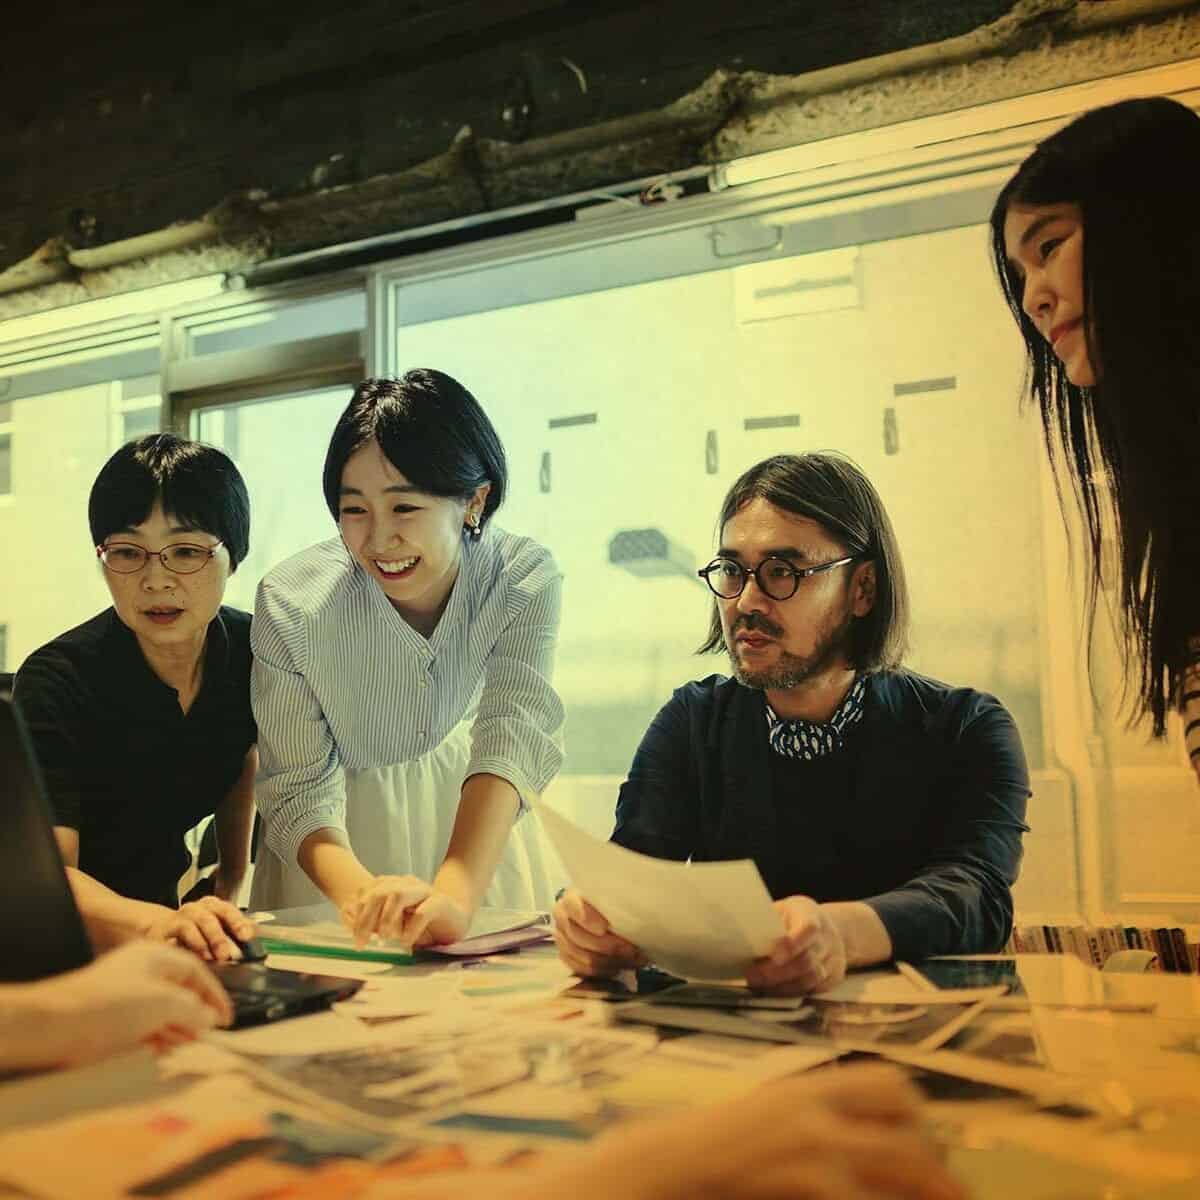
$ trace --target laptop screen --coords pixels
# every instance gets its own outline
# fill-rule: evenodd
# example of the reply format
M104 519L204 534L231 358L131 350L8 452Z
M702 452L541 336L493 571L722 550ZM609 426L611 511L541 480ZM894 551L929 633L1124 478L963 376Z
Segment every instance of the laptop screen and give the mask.
M85 965L94 955L66 877L55 837L41 776L29 738L12 699L0 695L0 812L4 830L0 838L0 980L25 981L37 979Z

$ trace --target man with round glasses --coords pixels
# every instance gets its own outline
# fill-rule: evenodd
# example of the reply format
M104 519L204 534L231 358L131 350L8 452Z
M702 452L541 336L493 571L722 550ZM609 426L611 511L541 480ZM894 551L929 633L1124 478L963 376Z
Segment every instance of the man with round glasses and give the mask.
M1024 753L1014 721L995 697L916 675L900 667L907 641L908 602L902 562L890 522L875 489L855 465L836 454L779 455L751 467L730 489L720 515L720 548L699 574L716 597L704 651L728 652L734 678L713 675L678 689L643 738L617 802L615 843L658 858L699 861L753 858L780 912L786 932L770 955L752 965L746 980L754 987L805 992L832 987L852 967L945 954L998 951L1009 936L1029 785ZM643 959L578 892L567 891L555 906L555 934L562 959L581 976L611 974Z
M248 869L257 733L250 707L249 614L222 605L226 582L248 550L250 501L237 467L219 450L162 433L125 445L109 459L92 486L88 513L94 547L113 607L44 645L27 659L16 675L14 695L30 730L54 811L55 828L75 896L94 940L103 948L139 935L177 942L212 960L238 957L233 938L250 938L255 928L233 904ZM214 813L219 858L212 895L180 907L176 887L190 860L183 834Z

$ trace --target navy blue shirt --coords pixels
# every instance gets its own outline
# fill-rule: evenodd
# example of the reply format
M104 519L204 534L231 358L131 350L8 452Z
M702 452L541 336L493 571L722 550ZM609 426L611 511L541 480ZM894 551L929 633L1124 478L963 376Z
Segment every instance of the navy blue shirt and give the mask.
M14 697L28 726L47 786L55 823L79 831L80 869L124 896L176 907L178 881L190 862L182 835L217 808L238 778L248 751L257 739L250 703L250 614L223 606L208 628L201 690L186 714L180 708L177 692L157 677L147 663L132 632L111 608L35 651L15 676Z
M970 689L956 688L903 670L869 675L863 717L839 751L811 762L782 757L768 745L764 694L717 675L679 688L646 732L619 797L614 842L654 857L703 861L752 858L774 898L799 894L823 901L863 900L877 912L890 935L895 959L913 961L936 954L998 952L1009 938L1012 922L1011 886L1017 879L1030 783L1016 723L996 698Z

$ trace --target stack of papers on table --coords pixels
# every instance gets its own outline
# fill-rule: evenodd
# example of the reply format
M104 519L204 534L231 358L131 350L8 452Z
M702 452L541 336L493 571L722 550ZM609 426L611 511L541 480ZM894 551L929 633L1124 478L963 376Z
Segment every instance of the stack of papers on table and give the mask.
M959 989L937 992L921 986L900 972L885 969L851 974L834 988L802 998L757 994L742 984L708 985L688 984L663 990L645 1001L615 1006L614 1019L756 1040L828 1047L831 1058L853 1048L886 1054L891 1047L927 1052L940 1047L968 1024L1005 990L1001 987Z
M742 977L752 960L766 955L785 930L755 863L749 860L711 863L683 863L651 858L588 835L543 802L535 800L534 807L575 888L602 914L615 932L643 950L662 969L685 978L724 980Z
M423 949L415 954L405 944L393 939L377 939L364 946L356 945L352 933L341 921L333 904L323 904L277 911L272 913L252 913L250 918L261 924L260 938L268 952L300 954L405 964L416 962L419 956L429 953L458 957L489 954L547 940L550 936L548 914L531 910L484 908L477 913L465 938L458 942Z

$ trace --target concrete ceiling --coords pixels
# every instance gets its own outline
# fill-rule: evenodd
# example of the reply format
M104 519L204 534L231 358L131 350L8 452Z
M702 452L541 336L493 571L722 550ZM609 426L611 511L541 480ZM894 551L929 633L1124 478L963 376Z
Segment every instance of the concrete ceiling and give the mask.
M21 2L1 19L10 53L4 69L0 130L0 317L64 301L63 287L95 294L134 285L113 266L158 259L140 281L236 267L319 246L673 171L739 153L915 115L923 105L895 90L863 103L812 109L812 100L875 81L986 59L1007 61L1010 92L1037 87L1044 73L1022 78L1018 58L1135 27L1153 62L1181 56L1200 43L1197 3L1163 0L869 0L830 5L826 0L668 0L587 4L562 0L371 0L214 3L198 6L117 0L94 5ZM1117 69L1097 56L1084 72ZM970 103L962 87L942 104Z

